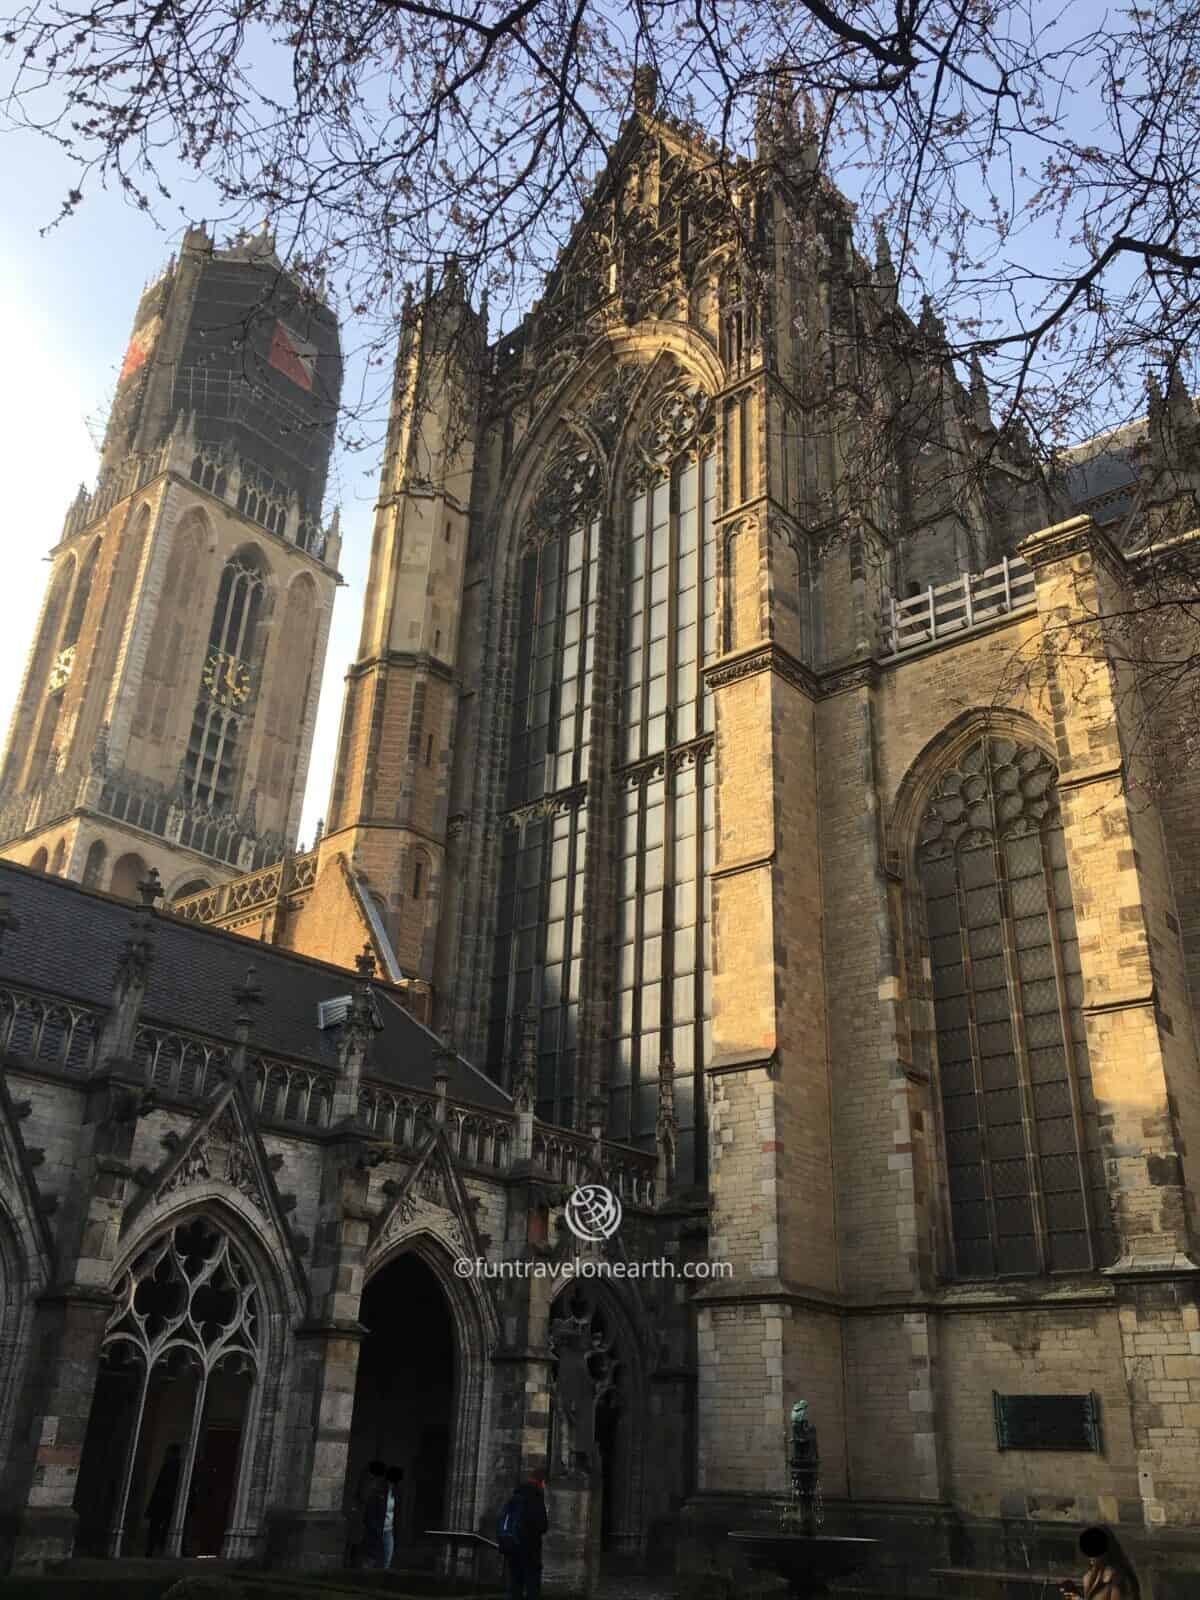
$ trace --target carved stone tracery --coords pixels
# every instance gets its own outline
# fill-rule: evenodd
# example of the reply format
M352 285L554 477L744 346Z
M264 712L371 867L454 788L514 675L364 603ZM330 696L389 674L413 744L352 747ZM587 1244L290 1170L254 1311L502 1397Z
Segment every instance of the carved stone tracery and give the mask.
M964 753L955 766L942 774L922 820L919 841L920 853L927 858L950 855L960 846L981 847L995 837L1038 832L1044 824L1058 819L1057 774L1051 759L1039 748L1002 738L981 740Z

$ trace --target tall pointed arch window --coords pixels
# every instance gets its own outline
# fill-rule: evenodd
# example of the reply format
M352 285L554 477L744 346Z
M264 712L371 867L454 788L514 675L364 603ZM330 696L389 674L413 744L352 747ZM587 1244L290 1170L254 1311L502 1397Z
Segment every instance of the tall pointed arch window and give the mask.
M253 667L258 655L258 635L266 594L267 575L255 551L242 549L230 558L222 570L182 777L186 799L216 812L231 808L236 786L240 736L247 724L253 700Z
M1115 1259L1115 1242L1084 1028L1079 953L1054 766L1041 749L1006 738L982 737L943 773L923 818L916 859L925 903L934 1004L938 1076L955 1272L964 1278L1085 1270Z
M87 609L97 560L102 542L98 537L92 543L83 560L72 593L70 606L50 675L49 687L51 694L60 693L70 679L83 620Z
M246 1259L224 1230L202 1215L179 1223L140 1253L115 1287L114 1303L101 1347L100 1369L81 1461L76 1497L81 1551L117 1556L128 1552L150 1519L159 1555L217 1556L237 1530L245 1438L262 1361L263 1311L261 1295Z
M619 735L620 787L618 826L617 985L610 1078L609 1130L613 1137L645 1144L654 1139L660 1068L674 1074L674 1102L679 1124L677 1163L684 1182L702 1178L703 1139L698 1137L703 1068L711 1056L711 933L708 876L713 864L712 702L703 680L703 666L716 655L715 457L712 451L710 402L704 392L681 380L656 394L639 432L626 509L620 643L622 686Z
M583 867L588 825L588 793L602 477L599 464L582 441L569 434L547 468L529 520L517 576L517 619L488 1057L490 1070L499 1078L514 1058L523 1014L531 1007L538 1013L537 1112L548 1120L568 1124L574 1120L584 906Z

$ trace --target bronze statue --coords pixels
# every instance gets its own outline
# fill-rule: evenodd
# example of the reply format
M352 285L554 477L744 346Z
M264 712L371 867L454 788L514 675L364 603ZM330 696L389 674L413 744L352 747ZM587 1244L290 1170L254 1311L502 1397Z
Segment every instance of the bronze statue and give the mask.
M791 1445L789 1461L792 1495L789 1521L798 1521L803 1533L812 1536L823 1521L820 1495L818 1438L816 1428L807 1420L808 1402L802 1398L793 1403L791 1411Z

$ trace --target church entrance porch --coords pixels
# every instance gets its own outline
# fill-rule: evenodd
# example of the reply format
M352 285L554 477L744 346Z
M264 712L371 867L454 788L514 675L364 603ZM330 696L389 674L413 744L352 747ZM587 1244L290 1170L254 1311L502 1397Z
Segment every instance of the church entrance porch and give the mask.
M439 1547L425 1538L427 1530L447 1527L450 1476L454 1470L452 1438L459 1377L457 1339L450 1308L438 1277L416 1253L406 1253L392 1260L370 1279L363 1294L360 1321L368 1331L360 1350L349 1455L346 1504L352 1546L361 1544L361 1527L357 1517L372 1460L404 1473L395 1488L394 1533L395 1566L432 1565Z
M232 1553L240 1518L243 1443L253 1417L260 1364L258 1290L245 1262L229 1237L206 1217L193 1217L170 1230L141 1252L120 1281L101 1352L101 1365L84 1445L75 1504L79 1520L76 1548L81 1555L214 1557Z

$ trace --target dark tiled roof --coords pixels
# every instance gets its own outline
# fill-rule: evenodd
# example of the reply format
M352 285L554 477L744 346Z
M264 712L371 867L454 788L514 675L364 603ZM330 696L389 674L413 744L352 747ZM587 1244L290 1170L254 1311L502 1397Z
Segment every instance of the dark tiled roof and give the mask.
M345 970L219 930L185 922L160 912L155 917L155 950L143 1012L146 1021L232 1040L236 1007L232 992L254 965L264 1002L253 1010L251 1048L329 1066L336 1060L338 1028L318 1029L317 1002L348 994L355 978ZM20 927L5 937L0 970L14 984L104 1007L109 1004L116 965L136 911L127 902L0 860L0 886L8 890ZM372 1077L432 1092L437 1037L401 1007L389 985L374 986L383 1027L372 1040L367 1070ZM511 1109L511 1098L461 1057L450 1066L449 1097L496 1109Z

